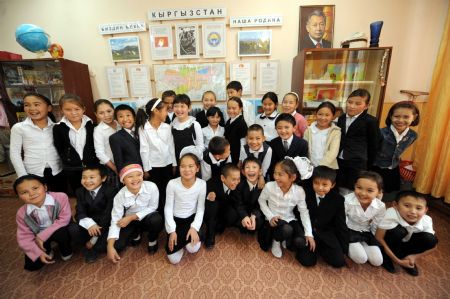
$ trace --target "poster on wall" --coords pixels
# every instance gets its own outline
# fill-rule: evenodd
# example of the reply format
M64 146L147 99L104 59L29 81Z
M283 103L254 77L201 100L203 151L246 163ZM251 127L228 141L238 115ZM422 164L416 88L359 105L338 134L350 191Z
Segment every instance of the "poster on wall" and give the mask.
M173 48L172 27L169 25L160 25L156 26L151 26L149 32L150 30L150 41L151 55L153 60L160 60L173 59Z
M333 44L333 33L335 14L334 9L334 5L319 5L314 6L300 6L299 37L298 52L304 49L311 48L332 48Z
M277 93L279 88L280 68L280 64L279 60L266 60L262 61L257 61L257 83L256 94L263 94L270 91Z
M272 30L248 30L244 31L238 31L238 56L271 56L271 50Z
M226 63L199 63L197 64L157 64L153 66L155 83L155 96L160 97L163 91L168 90L172 90L179 94L184 93L188 95L192 101L201 101L203 92L207 90L215 91L218 101L222 101L226 99L225 91L226 91Z
M151 88L149 74L149 65L136 64L138 65L127 65L128 70L128 74L130 83L130 92L132 97L151 96Z
M202 23L203 57L207 58L211 58L226 57L226 33L225 29L226 27L224 22L209 22L207 23Z
M177 59L184 59L199 58L199 42L198 25L194 23L188 23L184 24L176 24L176 34Z
M109 89L110 98L124 98L128 97L128 92L126 78L125 67L107 67L106 70L107 78Z
M253 80L252 69L253 71L253 66L252 62L248 62L236 61L238 62L234 62L230 63L230 81L237 81L241 82L243 88L242 93L244 95L251 95L253 92L253 88L252 84Z
M141 60L139 40L138 36L126 36L122 37L117 37L109 38L109 43L113 62L130 61L139 61Z

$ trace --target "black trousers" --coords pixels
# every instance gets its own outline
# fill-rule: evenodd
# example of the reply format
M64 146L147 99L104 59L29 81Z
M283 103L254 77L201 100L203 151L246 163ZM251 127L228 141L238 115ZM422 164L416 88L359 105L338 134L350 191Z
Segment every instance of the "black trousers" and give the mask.
M177 243L174 247L172 251L170 250L168 246L169 242L169 233L167 236L167 240L165 249L167 254L171 254L176 252L183 248L189 243L191 242L191 239L186 240L186 237L188 232L191 227L191 224L194 220L196 214L194 214L187 218L180 218L174 217L174 220L176 224L176 229L175 231L177 235Z
M58 246L60 252L62 256L68 256L73 253L71 245L71 241L68 226L64 226L66 227L62 227L54 232L47 241L44 242L44 247L47 254L51 253L51 242L56 242ZM25 262L24 269L30 271L35 271L41 269L45 264L41 262L40 257L36 261L32 261L26 254L25 256Z
M81 226L77 224L75 224L69 228L71 237L72 238L72 242L77 245L82 245L80 246L85 247L86 242L88 242L92 237L89 235L88 230ZM109 226L101 229L101 233L92 249L96 251L98 253L102 253L106 252L107 246L107 239L109 230Z
M376 239L374 235L370 232L364 232L356 231L349 229L349 243L361 242L365 242L367 245L372 246L380 246L379 242Z
M392 230L387 230L384 239L386 243L394 254L400 259L402 259L409 255L422 253L433 248L437 245L438 241L435 235L425 232L413 233L409 241L403 242L402 240L408 233L406 229L399 225ZM383 254L383 258L391 259L385 254Z
M70 169L64 169L63 172L66 180L68 184L67 193L70 196L75 196L75 191L79 188L81 187L82 167L76 168L78 167L73 167Z
M375 171L376 172L382 176L383 180L383 191L387 193L400 190L400 185L401 183L399 167L398 165L396 168L391 169L385 168L380 168L376 166L372 166L371 170Z
M337 186L346 188L353 191L356 178L362 170L367 170L367 166L365 161L354 161L339 159L337 159L339 167L337 171Z
M304 247L298 250L296 255L296 259L304 266L308 267L313 266L317 263L317 253L323 258L326 263L336 268L345 266L344 251L336 235L333 231L329 231L321 232L313 231L314 236L316 244L316 248L314 252L309 249L309 247Z
M47 184L48 189L49 191L58 192L67 192L67 188L66 186L67 184L65 176L63 171L54 176L52 173L52 169L50 168L45 168L44 173L44 179Z
M272 240L275 240L279 242L286 241L287 249L295 250L301 248L305 246L304 231L302 225L296 220L288 222L280 219L275 227L270 226L269 221L265 221L262 227L258 233L258 241L262 250L266 251L271 248Z
M159 190L159 199L158 212L162 215L164 215L164 210L166 195L166 188L169 181L173 178L172 165L168 165L164 167L153 167L149 172L150 176L148 180L155 183L157 186Z
M222 232L226 227L234 226L237 222L239 217L236 209L229 202L214 200L216 201L211 201L206 198L205 204L205 208L204 221L206 225L206 238L214 238L216 231Z

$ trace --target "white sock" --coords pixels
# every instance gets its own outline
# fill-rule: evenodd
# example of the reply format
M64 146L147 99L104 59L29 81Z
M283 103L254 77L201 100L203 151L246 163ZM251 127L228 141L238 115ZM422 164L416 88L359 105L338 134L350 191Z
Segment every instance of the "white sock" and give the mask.
M282 241L281 244L282 248L286 249L287 248L286 241L287 240Z
M183 255L183 249L181 249L176 252L168 255L167 256L170 262L170 263L174 264L178 264L180 262Z
M197 250L199 250L201 246L201 242L200 241L198 242L194 245L191 244L193 243L188 243L185 247L188 252L191 253L195 253L199 251Z
M135 238L134 237L133 241L137 241L140 240L141 236L140 234Z
M66 261L70 260L73 254L71 254L67 256L62 256L61 254L61 259L64 261Z
M275 257L280 258L282 257L282 251L281 247L280 242L273 240L272 242L272 246L271 251L272 253Z
M153 241L149 241L148 243L148 246L153 246L157 244L157 240Z

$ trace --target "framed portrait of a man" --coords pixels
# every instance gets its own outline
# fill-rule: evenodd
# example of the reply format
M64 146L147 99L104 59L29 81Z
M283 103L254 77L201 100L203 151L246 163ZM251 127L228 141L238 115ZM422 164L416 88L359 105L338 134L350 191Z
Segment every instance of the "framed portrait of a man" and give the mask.
M333 48L333 33L335 14L334 5L321 5L319 6L300 6L299 31L299 38L298 51L309 48Z

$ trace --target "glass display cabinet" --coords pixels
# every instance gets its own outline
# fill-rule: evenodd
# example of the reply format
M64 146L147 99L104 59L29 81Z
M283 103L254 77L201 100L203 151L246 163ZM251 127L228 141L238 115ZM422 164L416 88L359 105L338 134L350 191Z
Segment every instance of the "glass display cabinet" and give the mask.
M88 67L88 65L65 59L27 59L23 60L16 60L0 61L0 75L2 86L6 91L10 99L17 107L19 119L22 120L24 116L20 111L23 111L23 96L28 92L37 92L46 96L52 101L54 115L58 120L62 117L58 102L60 97L66 93L72 93L81 97L86 107L86 115L95 120L93 108L93 98Z
M316 107L323 101L328 101L333 102L339 111L345 110L346 99L352 91L359 88L363 88L369 91L371 95L371 100L369 109L369 113L376 117L380 116L385 93L391 56L392 54L392 47L379 47L377 48L334 48L306 49L301 51L293 60L292 79L291 85L293 91L299 94L300 99L298 109L302 114L307 115L313 114Z

